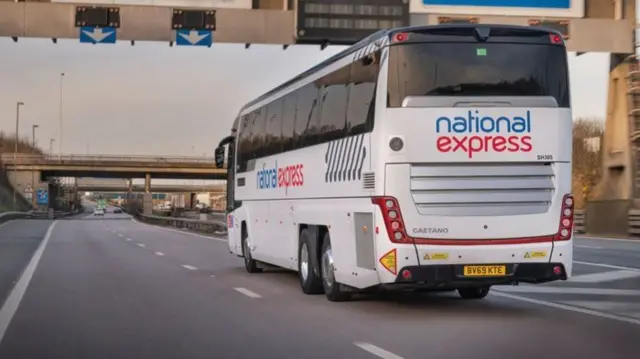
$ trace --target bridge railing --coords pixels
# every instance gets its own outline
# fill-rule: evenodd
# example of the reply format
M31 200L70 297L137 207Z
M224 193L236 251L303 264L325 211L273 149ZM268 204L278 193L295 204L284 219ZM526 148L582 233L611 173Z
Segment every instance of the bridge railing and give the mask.
M23 163L59 163L79 161L90 162L146 162L169 163L184 163L207 164L215 165L215 161L212 157L192 156L174 156L140 155L81 155L73 154L60 156L56 155L18 154L14 160L14 155L10 153L6 153L1 155L0 159L6 164Z

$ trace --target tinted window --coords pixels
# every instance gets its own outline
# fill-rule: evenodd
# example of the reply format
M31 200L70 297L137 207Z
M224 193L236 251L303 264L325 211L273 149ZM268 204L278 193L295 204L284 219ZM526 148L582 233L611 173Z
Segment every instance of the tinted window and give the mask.
M252 123L251 128L251 144L250 159L255 159L264 156L265 150L264 144L265 138L265 120L266 108L264 107L253 112L249 115Z
M236 166L238 172L246 171L247 165L247 161L249 160L251 147L251 124L249 116L246 115L241 118L239 126L238 135L238 152L237 156L238 160Z
M280 99L275 101L268 105L267 110L265 145L265 156L275 154L281 152L281 137L282 115L282 110L283 100Z
M375 90L379 68L379 63L381 50L373 54L373 61L357 61L351 65L349 97L347 113L347 132L349 136L355 135L369 131L373 128L374 110Z
M316 144L319 133L318 118L318 96L319 92L315 82L311 84L307 85L298 90L297 109L296 114L295 135L296 146L301 147L310 146Z
M319 82L323 86L320 115L320 142L330 141L341 138L345 136L347 103L348 98L350 65L343 68L323 77Z
M282 118L282 151L288 151L294 149L294 140L295 120L297 100L297 92L292 92L294 93L289 94L284 97L284 102Z
M390 46L389 68L389 107L400 107L406 96L549 96L554 97L560 107L569 107L570 102L569 95L566 49L560 46L537 44L459 43L420 43Z

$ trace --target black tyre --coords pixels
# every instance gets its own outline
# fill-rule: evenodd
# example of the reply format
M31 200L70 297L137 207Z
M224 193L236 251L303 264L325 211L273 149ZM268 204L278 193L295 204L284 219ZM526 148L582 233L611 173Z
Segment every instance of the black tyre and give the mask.
M307 229L303 229L300 234L300 237L298 253L298 275L303 293L310 295L323 293L322 280L320 276L320 271L317 265L318 262L314 258L315 253L313 244L317 243L316 239L312 237L311 233Z
M458 289L458 292L461 297L465 299L481 299L485 297L486 297L490 290L490 286L484 286L480 287L476 287L462 288Z
M262 268L258 268L258 262L253 259L251 255L251 251L248 245L247 236L246 231L243 231L242 242L242 249L244 260L245 267L248 273L255 273L262 272Z
M350 299L350 293L344 290L343 285L335 281L334 270L334 262L331 247L330 234L327 232L324 237L321 252L321 257L322 283L324 290L324 292L328 300L333 301L345 301Z

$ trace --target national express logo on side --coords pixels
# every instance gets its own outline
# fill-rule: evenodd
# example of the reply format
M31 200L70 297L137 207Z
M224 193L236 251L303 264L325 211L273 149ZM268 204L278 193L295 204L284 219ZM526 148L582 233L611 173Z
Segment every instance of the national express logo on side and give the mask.
M494 117L482 115L477 111L468 111L466 117L459 116L451 117L439 117L436 121L436 147L439 152L447 153L464 152L471 159L475 153L528 152L532 151L531 130L531 114L529 110L521 116L504 116Z
M267 168L265 163L261 169L257 171L257 188L259 189L299 187L304 185L303 164L289 165L279 169L276 161L273 168Z

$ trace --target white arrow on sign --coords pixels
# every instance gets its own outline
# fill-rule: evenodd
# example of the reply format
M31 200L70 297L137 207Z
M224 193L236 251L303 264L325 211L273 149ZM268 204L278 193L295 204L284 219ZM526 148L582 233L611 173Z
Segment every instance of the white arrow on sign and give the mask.
M111 35L114 31L106 31L106 32L101 28L96 28L92 31L83 30L83 32L93 40L98 43L105 39L107 37Z
M195 30L191 30L188 35L182 34L184 33L180 33L178 34L190 43L190 44L194 45L196 44L205 38L211 35L210 33L200 34Z

